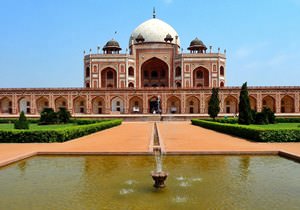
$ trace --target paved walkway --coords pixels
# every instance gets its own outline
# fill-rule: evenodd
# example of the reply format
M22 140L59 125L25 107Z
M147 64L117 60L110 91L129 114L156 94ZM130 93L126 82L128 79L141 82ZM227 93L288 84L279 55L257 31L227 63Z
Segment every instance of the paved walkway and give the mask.
M238 151L244 152L279 151L291 153L296 155L300 157L300 143L259 143L253 142L243 139L214 131L196 126L192 125L187 121L185 122L162 122L158 123L158 127L161 141L163 142L165 150L172 153L179 152L193 152L191 153L200 152L233 152L231 151L240 152Z
M153 122L124 122L122 125L70 141L63 143L46 143L24 144L8 144L4 143L0 144L0 167L21 159L37 154L45 154L49 153L54 154L76 154L83 153L87 154L98 153L131 154L148 154L152 147ZM258 143L252 142L239 138L191 125L189 121L184 122L161 122L157 123L158 130L161 142L164 150L169 153L215 153L262 152L272 152L283 151L300 157L300 143Z

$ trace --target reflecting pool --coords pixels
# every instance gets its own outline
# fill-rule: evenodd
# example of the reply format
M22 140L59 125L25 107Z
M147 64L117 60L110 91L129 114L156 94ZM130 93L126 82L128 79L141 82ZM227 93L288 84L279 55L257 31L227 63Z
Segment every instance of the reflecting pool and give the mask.
M155 161L153 156L39 156L16 163L0 169L0 209L142 209L269 209L299 209L300 203L300 164L277 156L198 156L166 156L163 160L163 170L168 172L169 176L166 182L166 188L158 190L154 188L151 173L155 168Z

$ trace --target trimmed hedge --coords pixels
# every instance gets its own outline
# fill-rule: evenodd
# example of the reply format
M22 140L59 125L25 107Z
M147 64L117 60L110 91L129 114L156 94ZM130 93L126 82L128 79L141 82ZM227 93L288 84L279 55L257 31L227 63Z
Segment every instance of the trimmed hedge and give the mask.
M12 124L16 122L17 120L18 122L18 118L0 118L0 124L12 123ZM39 119L35 118L27 118L28 123L38 123L39 121Z
M213 130L232 135L240 137L259 142L300 142L300 129L261 129L247 128L247 126L238 125L230 124L224 124L216 122L196 119L192 119L192 124Z
M276 123L300 123L300 118L276 118Z
M122 123L122 120L116 119L117 120L102 121L97 123L85 125L75 126L69 128L65 128L50 130L34 130L36 131L28 130L0 130L0 143L31 143L36 142L40 143L57 142L62 142L80 137L99 131L119 125Z

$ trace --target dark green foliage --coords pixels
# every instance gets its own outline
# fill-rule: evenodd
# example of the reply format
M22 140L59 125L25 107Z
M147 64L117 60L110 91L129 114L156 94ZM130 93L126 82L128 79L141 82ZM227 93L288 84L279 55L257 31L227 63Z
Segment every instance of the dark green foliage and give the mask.
M262 142L300 142L300 129L259 129L251 128L247 126L238 125L230 124L224 124L216 122L196 119L192 119L192 124L224 133L225 133L248 139L255 141Z
M273 124L275 123L275 117L274 112L272 112L270 108L263 108L262 113L264 113L266 118L268 122L268 123Z
M236 118L219 118L221 119L210 120L212 119L207 119L207 121L213 121L221 123L236 124L238 123L238 119Z
M41 113L40 121L39 124L42 125L47 125L54 124L58 123L58 117L56 112L54 112L53 108L44 108L44 109Z
M14 127L16 129L29 129L29 122L28 122L26 117L23 111L20 113L19 119L16 121L15 120Z
M300 123L300 118L295 118L297 117L293 118L279 118L277 117L275 121L277 122L275 123Z
M240 93L239 102L239 114L238 123L241 124L249 125L253 121L252 116L250 104L248 92L247 86L247 82L245 82L242 86Z
M256 113L255 118L255 124L263 125L264 124L268 124L268 121L266 116L265 113L259 112L260 113Z
M220 102L218 94L219 89L217 88L213 88L212 90L212 94L208 104L208 114L209 114L211 118L215 119L218 115L220 111L220 105L219 107Z
M51 130L34 130L36 131L30 130L0 130L0 143L21 143L44 142L62 142L83 136L99 131L119 125L122 123L122 120L116 119L114 120L109 120L96 123L92 124L76 126L71 127L67 128Z
M16 118L0 118L0 124L13 123L14 123L20 119ZM38 123L39 121L39 119L31 118L27 118L28 123Z
M71 116L70 112L64 107L60 107L58 112L57 113L58 122L61 123L69 123Z

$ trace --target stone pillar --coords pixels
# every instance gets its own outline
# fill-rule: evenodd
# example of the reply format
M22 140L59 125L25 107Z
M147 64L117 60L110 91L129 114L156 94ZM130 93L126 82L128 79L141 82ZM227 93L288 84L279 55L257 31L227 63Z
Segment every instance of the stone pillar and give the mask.
M18 99L16 94L13 94L12 99L12 114L17 114L18 108Z
M257 107L257 112L261 112L262 110L262 95L260 91L259 93L257 93L256 105Z
M124 113L127 114L129 113L129 97L127 93L126 93L124 97Z
M199 104L200 108L200 112L201 114L205 114L205 110L206 102L205 98L206 100L204 93L202 93L204 92L200 93L200 103Z
M110 102L110 98L108 93L105 93L105 112L106 114L110 114L110 109L111 111L110 106L111 108Z
M147 93L143 93L143 114L147 114L148 112L148 94Z
M30 114L39 114L37 111L36 99L35 95L31 93L30 98Z
M299 93L295 93L295 113L296 113L300 112L300 107L298 106L300 106L299 102L300 98L299 97Z
M73 98L71 94L72 93L68 93L67 99L68 101L67 108L72 115L74 113L73 108Z
M276 113L281 113L281 98L280 93L276 93L276 102L275 100L276 108Z
M185 104L186 94L184 91L183 94L182 92L180 96L182 97L180 97L181 101L181 114L185 114L186 112L185 113L186 109Z
M91 114L91 106L92 108L91 103L91 97L90 93L87 93L86 96L86 112L87 114Z
M224 113L227 111L225 110L224 109L224 104L225 102L224 101L226 97L226 94L225 96L222 92L219 96L220 104L220 113Z

